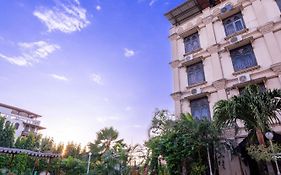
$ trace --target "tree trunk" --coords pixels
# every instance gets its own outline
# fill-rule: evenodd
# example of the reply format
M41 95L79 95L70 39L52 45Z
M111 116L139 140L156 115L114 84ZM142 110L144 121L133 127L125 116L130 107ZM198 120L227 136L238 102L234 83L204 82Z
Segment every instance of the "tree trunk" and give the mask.
M186 164L186 160L185 158L182 162L182 175L186 175L187 173Z
M264 136L261 130L260 129L256 129L256 134L258 141L260 145L264 145L265 143Z

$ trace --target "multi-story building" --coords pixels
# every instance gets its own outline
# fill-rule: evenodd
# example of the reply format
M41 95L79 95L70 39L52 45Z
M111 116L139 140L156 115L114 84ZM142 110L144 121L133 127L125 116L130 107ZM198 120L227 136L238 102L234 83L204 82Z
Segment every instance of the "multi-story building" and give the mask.
M37 134L39 130L45 129L44 127L40 126L40 121L37 119L41 116L32 112L16 107L0 103L0 117L2 117L4 118L6 123L10 123L14 125L15 129L15 136L16 138L20 136L26 136L30 133L32 133Z
M272 89L277 88L281 88L281 20L280 16L281 4L281 0L189 0L165 14L172 25L169 37L172 48L172 58L171 65L173 73L173 79L174 91L171 95L175 103L175 113L177 116L181 113L189 113L198 118L207 117L212 119L213 111L212 109L216 102L222 99L226 99L239 94L244 87L249 84L257 84L262 88ZM220 166L220 174L226 175L237 174L241 174L241 169L244 173L248 172L246 165L241 164L236 158L230 159L226 154L224 166ZM227 136L232 138L239 143L246 134L242 128L237 135ZM277 131L281 131L280 127L276 126L273 129Z

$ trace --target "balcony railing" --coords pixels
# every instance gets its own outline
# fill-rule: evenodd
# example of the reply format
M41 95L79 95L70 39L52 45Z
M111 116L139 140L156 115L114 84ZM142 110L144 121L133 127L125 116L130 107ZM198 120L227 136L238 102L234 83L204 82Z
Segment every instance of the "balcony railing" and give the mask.
M7 119L15 120L19 120L27 124L36 125L36 126L40 126L40 121L38 120L32 119L27 117L15 115L14 114L10 114L0 113L0 117L1 116Z

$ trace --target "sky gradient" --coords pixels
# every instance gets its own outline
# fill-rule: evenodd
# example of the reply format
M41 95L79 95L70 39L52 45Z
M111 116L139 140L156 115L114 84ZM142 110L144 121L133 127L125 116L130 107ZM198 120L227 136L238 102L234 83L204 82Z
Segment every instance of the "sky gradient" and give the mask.
M47 129L43 131L43 134L54 138L56 142L64 142L73 141L85 145L89 142L94 140L97 131L106 126L113 126L128 143L142 143L147 137L147 133L155 108L168 109L173 112L173 103L169 94L172 92L172 78L169 64L171 55L169 42L167 38L170 25L163 14L183 2L184 0L70 0L11 0L7 1L1 0L0 5L0 76L1 83L0 90L0 102L30 110L43 116L40 120Z

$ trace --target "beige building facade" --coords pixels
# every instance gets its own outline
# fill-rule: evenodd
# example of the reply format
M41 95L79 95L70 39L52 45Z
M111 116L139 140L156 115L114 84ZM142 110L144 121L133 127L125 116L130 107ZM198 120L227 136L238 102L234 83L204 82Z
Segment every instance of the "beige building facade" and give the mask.
M198 118L206 117L212 119L213 113L213 108L216 102L222 99L227 99L235 95L239 95L245 86L249 84L257 84L263 89L268 89L281 88L281 0L189 0L165 14L172 25L169 35L172 49L172 59L171 64L173 75L173 92L171 95L175 103L175 113L178 117L181 113L189 113ZM242 170L246 174L250 174L246 166L238 160L238 157L231 158L226 155L223 166L220 166L220 174L227 175L240 175ZM234 135L230 136L239 143L246 134L242 129L238 135ZM273 129L280 131L277 126Z

